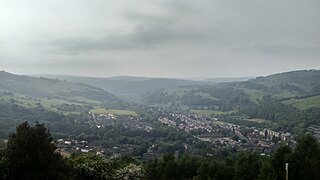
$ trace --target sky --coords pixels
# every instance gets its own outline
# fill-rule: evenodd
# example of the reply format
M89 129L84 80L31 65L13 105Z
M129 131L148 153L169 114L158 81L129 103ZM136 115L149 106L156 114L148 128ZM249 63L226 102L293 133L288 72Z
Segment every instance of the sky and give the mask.
M257 76L302 69L320 69L320 0L187 0L27 0L0 0L0 69L17 74L53 74L95 76L117 76L121 75L171 77L232 77Z

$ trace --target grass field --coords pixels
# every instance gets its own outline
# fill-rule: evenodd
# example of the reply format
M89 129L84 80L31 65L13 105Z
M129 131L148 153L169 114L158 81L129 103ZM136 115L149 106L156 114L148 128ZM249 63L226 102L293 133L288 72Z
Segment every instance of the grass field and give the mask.
M90 111L93 113L102 114L108 114L108 113L116 115L132 116L137 116L138 114L136 112L128 110L111 109L107 109L99 107L96 108Z
M204 98L206 98L214 100L220 100L217 98L213 97L208 93L198 92L194 94L197 95L198 95Z
M79 114L81 112L65 111L61 111L54 108L51 106L58 106L64 104L85 105L90 102L85 103L85 101L82 103L71 102L66 100L60 99L39 98L32 98L22 95L16 95L14 96L0 96L0 103L5 103L12 102L20 106L27 108L34 108L38 106L38 105L42 105L45 109L56 112L61 113L65 115L75 114Z
M219 125L226 123L222 121L218 121L214 120L213 122L212 120L212 124Z
M228 111L226 112L214 110L197 110L194 109L190 110L190 112L203 115L205 116L209 116L213 114L218 115L231 114L229 113L238 112L236 111Z
M263 96L267 95L267 93L260 91L248 89L243 89L247 95L248 95L250 100L256 103L258 102L258 99L262 99Z
M320 94L319 96L315 96L307 98L301 99L294 99L286 101L282 102L287 105L291 105L299 109L303 110L313 107L320 107Z
M244 120L257 123L262 123L267 121L263 119L262 119L244 119Z

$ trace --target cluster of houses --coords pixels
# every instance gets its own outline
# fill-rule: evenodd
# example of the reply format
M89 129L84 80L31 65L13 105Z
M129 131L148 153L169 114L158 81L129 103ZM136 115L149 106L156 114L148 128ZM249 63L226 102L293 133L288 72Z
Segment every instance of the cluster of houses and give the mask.
M312 125L308 127L308 131L311 132L320 142L320 126L318 125Z
M270 154L273 150L277 148L277 142L282 141L288 144L294 143L291 133L285 133L279 132L269 129L262 129L251 127L240 126L229 123L221 122L215 123L216 119L210 119L204 116L195 114L167 113L162 111L158 119L159 122L167 126L190 133L195 138L201 141L205 141L213 143L214 146L218 148L224 148L229 147L234 148L239 151L257 151L262 153L260 154ZM138 147L133 145L124 143L113 147L104 148L100 147L89 146L87 141L80 141L72 139L64 140L59 138L58 143L58 148L65 149L83 153L94 152L111 156L115 156L118 154L127 154L139 152ZM102 128L107 125L114 125L117 123L121 123L126 128L132 128L141 129L149 132L153 130L153 127L147 122L140 117L126 116L127 117L119 116L119 117L112 114L97 114L90 112L89 113L86 118L91 127L98 128ZM144 158L150 158L152 159L161 156L161 152L163 152L163 147L152 145L141 156ZM320 126L312 126L310 129L320 134ZM188 148L188 144L185 144L186 151Z
M66 152L75 153L79 152L84 153L94 152L94 153L106 155L110 157L115 157L118 155L130 155L137 151L137 146L125 143L114 146L107 147L97 146L90 146L87 141L72 139L66 139L68 140L61 139L57 139L57 147L61 150ZM83 123L88 125L92 128L98 128L96 129L104 128L107 126L112 126L118 123L122 124L126 128L130 128L141 129L148 132L152 131L153 127L147 122L143 121L142 117L124 116L117 116L111 113L105 114L99 114L90 112L83 118L75 119L75 123Z
M180 129L191 133L196 130L201 130L202 134L194 134L194 137L201 141L205 141L213 143L217 148L222 147L230 147L245 151L259 151L263 154L269 154L277 148L277 143L281 141L289 145L294 145L295 141L293 140L293 136L288 132L279 132L269 129L262 129L242 126L236 125L229 123L221 123L213 124L212 122L217 120L215 119L208 119L204 116L192 114L181 114L170 113L166 114L162 114L162 117L158 118L158 121L168 126L176 129ZM312 127L312 129L320 134L320 126L316 127ZM242 133L243 131L248 131L244 136ZM233 138L236 136L238 138Z
M89 147L87 141L80 141L73 139L68 139L66 140L62 139L58 139L57 142L57 147L61 149L70 151L71 150L80 152L84 153L88 153L88 152L96 150L94 147Z
M187 132L189 132L197 130L204 131L208 133L210 133L214 130L213 129L211 122L207 120L201 116L189 114L188 115L180 114L170 113L165 117L159 117L158 120L159 121L164 124L170 127L174 128L178 128Z
M153 127L148 123L142 120L142 118L137 116L138 117L128 116L117 116L113 114L109 113L105 114L98 114L90 112L89 111L88 117L89 115L89 122L90 122L92 126L96 126L98 128L102 128L107 125L114 125L117 123L122 123L125 128L129 128L142 129L148 132L152 131L153 129Z
M95 146L89 145L87 141L71 139L63 140L65 139L58 139L57 142L57 146L60 151L72 153L93 153L105 155L111 157L116 157L120 155L129 155L138 149L133 145L129 144L120 144L116 146L112 146L108 148L103 147L99 146Z

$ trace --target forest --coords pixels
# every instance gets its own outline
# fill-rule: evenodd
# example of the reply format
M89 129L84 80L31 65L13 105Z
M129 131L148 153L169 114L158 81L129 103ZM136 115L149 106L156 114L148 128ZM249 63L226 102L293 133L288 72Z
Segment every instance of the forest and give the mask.
M0 179L8 180L15 179L80 179L84 180L133 179L230 179L238 180L243 179L285 179L285 164L289 163L289 179L317 179L320 175L320 144L312 135L308 134L298 137L296 147L292 148L285 145L280 146L276 152L270 156L264 156L254 153L247 153L241 152L225 158L207 157L200 157L181 154L182 155L168 154L159 159L144 161L126 156L122 156L111 158L107 158L99 154L92 153L84 154L74 154L70 157L63 157L52 138L50 133L44 124L38 122L33 126L29 125L26 121L17 127L15 132L8 137L8 141L5 146L1 146L0 157Z

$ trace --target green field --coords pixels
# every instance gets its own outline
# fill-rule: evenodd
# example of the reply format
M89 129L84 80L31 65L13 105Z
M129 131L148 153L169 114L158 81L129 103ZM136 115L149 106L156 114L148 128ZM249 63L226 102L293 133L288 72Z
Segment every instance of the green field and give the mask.
M116 115L133 116L137 116L138 114L136 112L128 110L111 109L107 109L99 107L96 108L90 111L93 113L102 114L110 114L108 113Z
M261 91L248 89L243 89L247 95L248 95L250 100L253 102L257 103L258 101L258 100L262 99L263 96L267 95L267 93Z
M221 121L217 121L215 120L211 122L213 123L211 124L217 125L221 125L225 123L226 122Z
M295 99L284 101L283 103L287 105L291 105L299 109L303 110L313 107L320 107L320 94L319 96L315 96L301 99Z
M213 97L208 93L198 92L194 94L197 95L198 95L204 98L206 98L214 100L220 100L217 98Z
M258 118L254 119L243 119L250 122L261 123L265 122L267 121L263 119L259 119Z
M126 110L112 109L106 109L102 108L99 106L100 102L80 97L78 98L80 99L68 100L61 99L39 98L32 98L22 95L16 95L12 96L0 96L0 103L4 103L13 102L17 104L26 108L34 108L40 105L49 110L67 115L76 114L80 114L80 112L76 111L62 111L55 108L54 106L57 106L65 104L74 105L86 105L90 104L94 106L96 108L90 111L94 113L108 114L108 113L116 115L133 116L137 116L137 113L133 111Z
M228 111L226 112L214 110L199 110L191 109L190 112L192 113L201 114L199 115L209 116L213 114L216 115L223 115L233 113L238 111Z
M81 112L67 111L62 111L58 110L52 106L57 106L65 104L67 104L72 105L70 104L79 105L85 105L89 104L90 101L86 102L82 100L82 103L72 102L67 100L59 99L39 98L32 98L22 95L15 95L13 96L0 96L0 103L7 103L12 102L20 106L27 108L34 108L40 105L44 107L45 109L56 112L61 113L65 115L75 114L79 114ZM98 104L94 104L92 105L96 105Z

